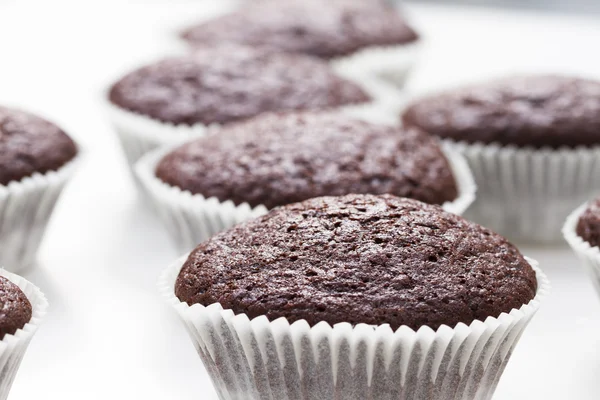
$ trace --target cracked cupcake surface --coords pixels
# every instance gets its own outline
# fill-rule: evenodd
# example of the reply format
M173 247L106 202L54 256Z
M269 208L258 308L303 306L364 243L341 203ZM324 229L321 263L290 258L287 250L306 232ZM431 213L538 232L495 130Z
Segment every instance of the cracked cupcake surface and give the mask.
M597 146L600 141L600 82L592 80L558 75L524 75L500 79L430 96L417 101L408 107L402 117L405 125L418 127L431 134L447 139L472 143L511 145L519 147L550 148L586 146Z
M460 322L467 324L519 308L534 298L537 287L535 272L515 247L500 236L487 229L441 209L418 201L387 195L348 195L339 197L322 197L273 209L268 214L220 233L197 247L184 264L175 285L175 293L180 300L191 305L197 303L207 306L214 303L252 318L265 315L271 321L283 316L291 322L304 319L312 326L323 320L331 324L341 323L388 324L394 329L404 325L414 329L425 326L435 329L444 324L453 327Z
M23 328L32 318L32 306L26 296L17 285L13 283L5 277L0 276L0 341L8 334L13 334L19 329Z
M436 141L420 130L374 124L350 118L340 113L289 113L264 115L243 123L230 125L178 148L165 156L158 165L156 175L165 183L204 197L215 197L222 201L230 200L237 204L247 203L254 207L262 204L269 208L321 196L354 193L390 194L417 199L434 205L455 200L458 194L455 180L448 162Z
M70 137L57 126L52 123L34 115L22 111L0 106L0 185L6 185L13 181L18 181L35 173L44 173L58 169L73 159L77 153L77 147Z
M275 54L242 46L222 45L204 48L187 57L166 59L131 72L114 84L109 93L109 100L118 107L168 123L177 124L224 124L249 118L265 112L273 111L326 109L370 102L371 98L358 85L335 74L328 64L318 59L298 54Z

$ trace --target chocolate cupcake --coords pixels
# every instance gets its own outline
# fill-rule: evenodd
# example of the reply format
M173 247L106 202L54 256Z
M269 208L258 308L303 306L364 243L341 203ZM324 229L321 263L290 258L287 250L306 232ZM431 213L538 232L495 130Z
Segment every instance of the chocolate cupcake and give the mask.
M0 302L2 305L2 313L0 313L0 340L4 339L6 335L14 335L18 329L22 329L31 319L32 315L32 306L26 296L19 287L3 276L0 276Z
M563 234L565 239L581 261L593 283L598 293L600 294L600 196L591 201L584 204L571 213L567 219L563 228Z
M108 95L110 103L111 116L119 134L129 161L133 163L146 152L161 145L175 143L204 135L208 126L225 125L253 117L265 112L293 110L350 109L364 107L372 101L370 95L358 85L335 74L325 62L307 56L292 54L276 54L246 47L225 45L205 49L187 57L167 59L141 68L128 74L112 86Z
M500 235L431 204L389 195L354 195L323 197L275 208L267 214L214 236L168 269L162 279L161 287L184 321L222 398L233 399L243 390L244 398L291 398L318 394L324 398L364 399L368 398L489 399L522 331L536 311L547 286L546 278Z
M174 149L161 149L144 157L136 167L141 182L159 209L182 251L188 251L200 241L234 224L261 214L274 207L321 196L354 193L392 194L441 205L454 212L461 213L473 200L475 188L469 171L463 160L455 154L448 154L448 159L434 139L418 129L402 129L398 127L371 123L330 112L313 113L302 112L281 114L266 114L245 122L228 126Z
M0 341L2 345L0 349L0 368L2 379L0 379L0 400L5 400L9 393L18 368L30 341L45 314L47 307L47 302L44 296L37 287L20 277L4 270L0 270L0 316Z
M34 263L37 251L55 204L65 184L73 171L73 164L78 152L76 144L57 126L41 118L25 112L0 106L0 209L4 210L0 218L0 265L15 271L28 267Z
M597 198L589 204L578 220L576 231L577 235L582 238L585 242L589 243L591 247L596 247L600 246L600 198Z
M249 2L235 11L189 28L180 35L193 47L198 48L217 43L233 43L262 48L274 52L300 53L329 60L337 67L350 68L380 74L402 85L408 71L415 60L418 48L419 36L407 23L392 5L384 0L335 0L331 1L311 0L294 0L288 1L266 0Z
M600 82L584 79L561 76L532 75L513 77L473 86L426 98L415 102L406 109L402 117L404 125L418 127L441 138L454 149L465 155L475 176L479 191L477 200L468 212L468 217L501 233L513 240L535 242L553 242L559 238L561 224L571 210L600 190L600 171L595 167L600 157Z

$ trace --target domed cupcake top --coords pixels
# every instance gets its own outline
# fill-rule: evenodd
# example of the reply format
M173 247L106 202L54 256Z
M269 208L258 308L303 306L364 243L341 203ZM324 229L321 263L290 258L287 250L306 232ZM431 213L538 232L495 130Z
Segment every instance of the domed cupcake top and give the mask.
M44 173L58 169L76 156L77 148L74 142L57 126L37 116L21 111L0 106L0 184L6 185L12 181L18 181L35 173Z
M229 42L261 47L278 52L289 52L302 53L324 58L344 56L370 46L389 46L405 44L417 40L417 35L406 23L393 7L382 0L369 1L359 0L312 0L290 1L268 0L270 1L254 1L239 10L208 21L189 29L183 33L183 37L192 44L198 46L214 43Z
M331 108L371 101L370 97L357 85L336 75L324 61L301 55L291 54L275 54L246 47L224 45L199 51L192 56L164 60L131 72L113 86L109 95L111 102L120 107L155 119L176 124L223 124L248 118L269 111L297 110Z
M389 193L437 204L455 200L457 196L457 187L449 164L435 140L420 130L373 124L350 118L340 113L304 113L266 114L243 123L230 125L178 148L168 154L159 162L156 172L157 177L170 185L207 197L217 197L220 201L231 200L236 204L249 203L252 207L262 204L269 208L318 196L354 193Z
M313 325L323 320L331 324L342 323L390 324L393 330L404 324L416 330L423 325L436 329L443 324L453 327L460 322L467 324L519 308L535 296L537 285L535 272L515 247L500 236L482 227L432 205L388 195L347 195L340 197L321 197L277 208L262 217L249 221L217 235L197 247L184 264L175 285L175 293L180 300L191 305L198 303L206 306L216 302L236 313L245 313L251 318L263 315L272 320L285 316L290 322L303 319Z
M32 318L32 307L26 296L17 285L13 283L5 277L0 276L0 341L8 334L13 334L19 329L23 328Z
M600 246L600 198L596 198L590 203L585 211L581 215L577 224L576 231L577 235L581 237L585 241L589 243L592 247L596 246Z
M406 125L417 126L432 134L457 141L489 143L497 143L507 145L556 148L560 147L593 146L600 144L600 82L572 77L545 75L532 75L507 78L477 85L429 97L416 102L405 111L402 119Z

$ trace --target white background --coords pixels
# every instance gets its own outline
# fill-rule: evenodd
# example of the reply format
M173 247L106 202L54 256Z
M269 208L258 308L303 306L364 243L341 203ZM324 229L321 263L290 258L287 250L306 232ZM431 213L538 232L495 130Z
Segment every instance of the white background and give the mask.
M12 391L12 400L44 398L59 399L216 399L199 360L178 319L157 294L155 282L160 271L178 256L159 224L137 196L111 128L104 117L101 101L103 89L122 72L142 61L155 58L174 47L170 36L177 27L202 16L226 2L148 0L133 2L106 0L99 2L0 0L0 103L23 107L48 117L59 123L81 143L87 158L58 206L41 253L39 268L26 275L46 293L51 304L50 312L30 347ZM429 42L424 57L409 86L412 93L493 75L522 71L552 71L578 73L600 77L600 20L462 8L408 5L407 11ZM539 249L524 247L524 253L537 259L553 283L553 290L519 344L498 389L496 399L599 399L600 391L600 302L573 255L566 247Z

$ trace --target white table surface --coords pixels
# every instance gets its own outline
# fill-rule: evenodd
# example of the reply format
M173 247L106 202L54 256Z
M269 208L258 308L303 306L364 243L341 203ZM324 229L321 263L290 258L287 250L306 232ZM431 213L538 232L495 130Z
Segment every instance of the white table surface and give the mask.
M38 112L58 122L87 149L85 163L62 198L41 251L39 268L26 275L44 290L51 303L50 313L31 344L11 393L12 400L44 398L59 399L216 399L202 365L176 316L158 295L154 284L160 271L177 256L165 233L137 196L115 138L102 112L100 99L103 88L125 68L158 56L171 47L168 36L176 27L219 7L222 2L148 0L131 2L112 0L89 2L0 0L0 103L16 105ZM517 71L558 71L600 76L600 20L463 8L409 5L407 11L428 39L428 48L408 88L417 92L482 77ZM600 302L577 262L566 246L553 248L522 248L527 255L537 258L552 281L553 289L516 350L497 391L496 399L599 399L600 393Z

